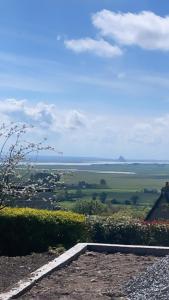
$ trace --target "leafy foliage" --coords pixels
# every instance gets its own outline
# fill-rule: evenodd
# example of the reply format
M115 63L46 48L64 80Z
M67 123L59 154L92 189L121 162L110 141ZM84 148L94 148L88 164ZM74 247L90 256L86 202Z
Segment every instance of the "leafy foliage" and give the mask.
M47 250L50 245L52 247L61 244L66 247L69 247L78 242L86 239L87 230L84 216L72 212L54 211L40 210L24 208L5 208L0 211L0 254L17 255L26 254L35 251L33 252L43 251Z
M55 150L49 146L44 146L43 141L37 143L29 142L25 137L26 133L33 127L22 124L12 124L12 123L8 125L4 124L0 125L0 203L1 209L10 204L13 199L27 197L27 199L31 196L37 193L37 189L44 186L44 182L36 181L36 183L31 183L33 182L27 180L28 178L28 174L33 166L28 162L28 157L33 154L38 155L39 151L46 150ZM22 163L22 175L20 169ZM56 178L51 177L50 180L54 180Z
M169 246L169 222L153 222L149 223L133 219L126 216L120 217L117 212L113 217L109 217L91 216L87 218L83 215L70 212L41 210L29 209L5 208L0 211L0 254L11 255L18 255L27 254L33 251L38 252L45 251L50 247L55 247L58 245L62 245L67 248L78 242L84 242L89 241L107 243L131 244L142 245L150 245Z
M155 222L149 223L136 220L128 219L118 220L111 217L105 218L100 217L94 218L89 220L90 226L91 241L96 242L108 243L123 244L147 245L169 246L169 222Z
M99 201L97 200L80 200L79 202L78 200L74 206L73 210L78 213L80 213L86 215L95 215L100 214L106 211L107 210L106 206Z

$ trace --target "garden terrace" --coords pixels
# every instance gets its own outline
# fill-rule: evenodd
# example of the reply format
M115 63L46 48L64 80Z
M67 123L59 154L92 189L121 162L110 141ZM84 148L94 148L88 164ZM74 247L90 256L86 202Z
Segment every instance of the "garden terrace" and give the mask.
M21 281L10 290L0 294L0 299L7 300L14 298L23 299L60 299L61 297L66 300L69 299L80 299L84 300L93 299L133 299L127 297L126 285L136 276L142 275L144 271L146 271L147 267L153 268L154 264L158 265L161 260L159 257L164 256L169 253L169 248L163 247L130 246L102 244L92 244L78 244L59 257L55 259L36 271L26 278ZM132 298L136 300L140 298Z

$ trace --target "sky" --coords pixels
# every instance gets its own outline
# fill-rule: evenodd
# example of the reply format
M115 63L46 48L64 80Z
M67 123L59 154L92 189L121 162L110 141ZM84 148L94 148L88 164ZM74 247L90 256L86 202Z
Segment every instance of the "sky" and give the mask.
M93 156L97 157L114 158L121 155L130 159L169 159L169 27L169 4L168 0L159 1L155 0L25 0L0 0L0 114L1 122L23 122L34 126L29 137L34 141L38 141L44 137L48 137L48 143L64 155Z

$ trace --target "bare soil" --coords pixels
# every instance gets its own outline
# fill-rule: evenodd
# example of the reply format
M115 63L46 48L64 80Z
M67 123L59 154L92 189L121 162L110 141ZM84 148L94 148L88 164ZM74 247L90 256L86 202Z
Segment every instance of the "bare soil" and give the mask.
M30 273L34 271L43 265L56 257L56 255L55 254L47 253L34 253L30 255L13 257L0 256L0 292L4 291L5 289L9 289L12 285L16 283L21 279Z
M119 253L111 254L91 252L87 252L67 266L55 272L43 279L24 295L18 299L29 299L45 300L49 299L73 300L93 300L100 299L98 300L119 299L126 299L126 298L122 290L124 284L136 275L144 271L147 267L155 262L159 258L152 256L139 256L131 254L123 254Z

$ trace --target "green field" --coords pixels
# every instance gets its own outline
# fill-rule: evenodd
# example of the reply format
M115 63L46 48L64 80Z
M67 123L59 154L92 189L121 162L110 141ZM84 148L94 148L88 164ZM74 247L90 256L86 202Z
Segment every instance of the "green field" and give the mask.
M106 203L108 206L114 198L118 202L118 206L122 209L129 208L129 205L126 205L126 201L131 201L133 196L137 196L137 210L142 210L144 209L149 210L159 196L161 188L164 186L166 181L169 181L169 165L165 164L139 164L136 163L132 164L109 164L77 165L52 165L38 166L37 169L43 169L62 173L62 182L67 185L75 185L75 187L71 187L66 189L68 195L71 195L73 199L59 202L60 207L72 210L77 201L86 200L92 200L93 194L97 194L97 199L99 199L101 193L106 193ZM97 188L85 188L79 189L82 195L78 198L77 196L73 197L77 192L78 188L77 188L79 181L83 181L89 184L96 184ZM100 183L101 178L106 181L106 186L101 186ZM109 173L106 172L130 172L135 174ZM56 195L64 192L60 190L56 190ZM130 208L135 208L132 203L130 203ZM114 203L113 207L118 207ZM148 191L144 192L146 188Z

